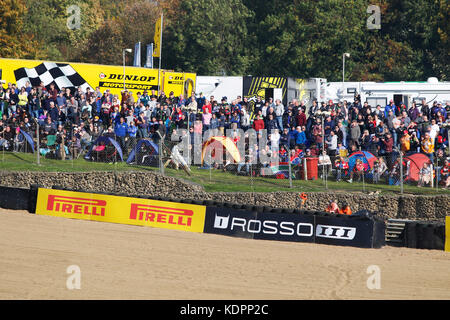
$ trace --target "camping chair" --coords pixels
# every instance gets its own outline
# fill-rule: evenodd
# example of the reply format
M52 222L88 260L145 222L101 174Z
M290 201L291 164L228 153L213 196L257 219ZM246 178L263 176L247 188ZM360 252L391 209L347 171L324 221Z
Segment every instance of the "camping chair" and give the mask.
M56 150L57 146L56 141L56 135L47 135L46 140L46 145L49 150L49 151L46 155L46 156L48 155L51 157L56 158Z
M105 161L106 157L106 146L103 144L96 146L91 150L94 152L95 152L95 157L93 154L90 158L94 161Z
M117 152L116 148L112 145L106 145L102 143L99 145L94 147L93 150L95 153L95 155L92 155L91 158L93 161L106 162L116 162L117 160Z
M25 139L23 135L18 134L15 138L14 141L14 152L24 152L25 150L26 139Z
M83 139L81 141L81 149L79 153L78 152L77 160L80 156L80 155L84 154L88 152L90 147L94 141L93 140L91 136L88 141Z
M117 162L117 157L119 157L118 153L116 149L113 145L106 145L105 150L105 161L108 162L113 162L113 163Z

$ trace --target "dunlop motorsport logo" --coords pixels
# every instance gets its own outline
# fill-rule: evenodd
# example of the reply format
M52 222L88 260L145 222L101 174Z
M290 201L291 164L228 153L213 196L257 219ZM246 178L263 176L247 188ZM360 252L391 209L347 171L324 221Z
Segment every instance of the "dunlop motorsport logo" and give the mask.
M186 209L181 209L168 207L164 207L151 205L147 205L132 203L129 218L132 220L138 220L148 222L160 223L170 225L174 225L185 226L190 227L192 224L192 220L194 213L192 210Z
M263 220L239 218L240 217L220 216L215 213L214 228L219 229L233 231L239 230L240 231L256 234L262 234L288 236L309 237L313 236L314 232L314 226L310 223L287 221ZM356 228L352 227L347 227L327 225L317 225L315 232L316 237L330 238L344 240L353 240L356 234Z
M153 83L156 81L156 77L152 76L127 75L126 75L125 76L125 81L133 82L135 83L125 83L126 89L147 90L157 90L157 83ZM106 74L102 72L99 75L99 77L102 81L99 82L99 87L114 88L123 88L123 84L124 76L123 74L114 73ZM122 82L115 82L110 80L119 80Z
M182 76L169 76L168 79L168 84L181 85L185 84L184 83L184 77Z
M96 200L92 199L71 197L56 195L48 195L47 206L47 210L58 213L75 214L79 214L99 216L105 216L106 200Z

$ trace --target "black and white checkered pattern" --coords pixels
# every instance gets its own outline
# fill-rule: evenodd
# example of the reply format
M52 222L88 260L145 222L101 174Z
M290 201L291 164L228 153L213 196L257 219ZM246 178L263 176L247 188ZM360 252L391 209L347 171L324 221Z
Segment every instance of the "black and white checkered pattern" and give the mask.
M44 62L33 68L21 68L14 71L17 87L20 88L25 85L28 80L32 86L39 86L42 81L46 87L53 83L54 83L57 90L64 88L68 88L81 87L84 92L87 88L94 89L68 64L57 63L49 62Z

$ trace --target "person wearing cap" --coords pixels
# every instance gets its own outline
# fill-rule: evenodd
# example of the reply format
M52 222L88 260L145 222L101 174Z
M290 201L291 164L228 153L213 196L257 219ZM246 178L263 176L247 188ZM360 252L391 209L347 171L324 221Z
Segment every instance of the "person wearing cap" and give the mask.
M288 128L288 129L296 126L296 122L297 123L292 109L288 109L283 115L283 128ZM306 122L305 123L306 125Z
M442 116L445 120L447 117L447 112L445 106L444 108L441 102L438 102L438 107L435 114L441 113Z
M385 119L386 117L387 119L389 115L389 111L392 111L395 116L396 112L396 107L393 100L391 99L388 105L386 105L384 112Z
M290 142L289 129L288 127L284 127L283 131L280 136L280 139L279 143L280 145L284 145L286 149L290 149Z
M403 130L402 135L400 139L400 148L402 152L406 154L407 153L410 151L411 143L411 137L408 130Z

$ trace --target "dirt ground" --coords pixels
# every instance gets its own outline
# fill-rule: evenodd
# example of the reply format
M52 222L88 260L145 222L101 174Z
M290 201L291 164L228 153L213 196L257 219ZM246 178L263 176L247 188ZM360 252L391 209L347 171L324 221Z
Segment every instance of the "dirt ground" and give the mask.
M253 240L142 227L33 215L23 211L11 211L0 209L0 299L220 299L446 299L450 299L450 254L442 251L387 247L380 249L364 249L313 244ZM80 289L68 290L66 283L68 278L67 267L77 265L80 269ZM370 289L366 286L369 275L366 269L372 265L378 266L380 271L380 289Z

